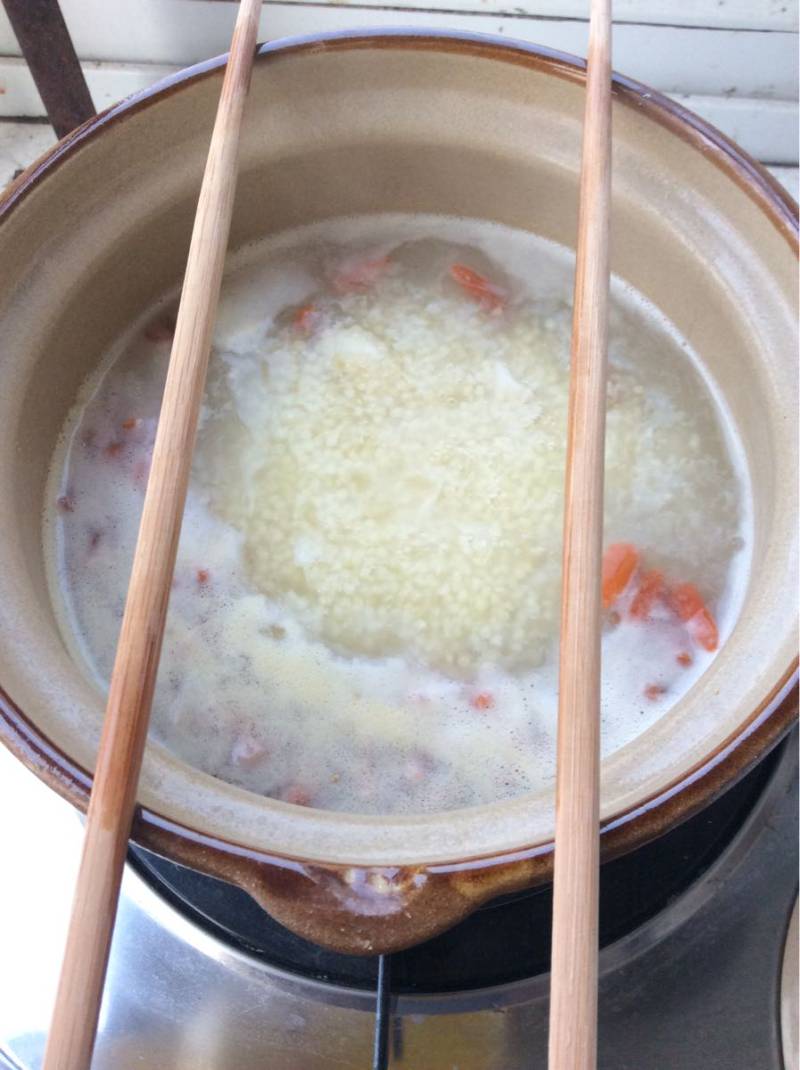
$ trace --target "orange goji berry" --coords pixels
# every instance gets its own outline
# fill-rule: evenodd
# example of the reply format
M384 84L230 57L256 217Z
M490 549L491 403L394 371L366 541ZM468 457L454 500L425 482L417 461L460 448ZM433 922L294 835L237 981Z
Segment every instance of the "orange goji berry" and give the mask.
M649 619L655 604L663 595L665 591L664 575L658 570L650 570L642 576L638 590L630 606L630 617L644 620Z
M607 547L604 553L602 563L602 602L605 609L609 608L625 590L639 562L639 553L634 545L627 543L616 543Z
M372 288L379 279L385 274L389 267L390 261L388 255L379 257L367 257L348 261L338 267L332 281L333 288L338 294L358 293L365 292Z
M470 705L477 710L484 710L491 709L494 705L494 698L489 692L481 691L474 695L470 700Z
M296 310L292 319L292 324L296 330L306 335L312 334L317 328L319 324L321 316L319 310L313 303L302 306Z
M462 264L453 264L450 269L451 276L464 292L480 305L485 311L493 313L502 311L507 303L507 296L502 289L474 270Z
M669 601L672 608L680 620L687 624L689 633L695 642L711 653L717 649L719 641L718 629L713 616L706 606L704 601L697 588L692 583L683 583L674 587L670 593Z

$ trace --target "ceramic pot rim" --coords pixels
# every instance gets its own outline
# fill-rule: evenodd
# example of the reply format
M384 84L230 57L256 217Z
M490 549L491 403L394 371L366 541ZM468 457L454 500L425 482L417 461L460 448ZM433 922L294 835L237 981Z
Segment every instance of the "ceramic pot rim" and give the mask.
M611 857L643 844L706 805L777 743L795 721L797 706L797 659L793 660L755 711L715 750L654 795L604 821L601 832L604 857ZM614 75L614 98L637 109L696 148L745 191L796 252L798 243L797 205L779 183L765 169L715 128L664 95L624 76ZM543 47L486 36L453 32L367 30L284 39L258 47L257 63L292 54L382 48L440 51L516 64L573 81L585 79L585 62L577 57ZM105 129L198 80L220 73L227 59L224 54L174 74L99 114L65 137L23 173L0 197L0 226L40 181ZM86 809L92 776L49 741L0 688L0 737L23 762L76 806ZM137 843L172 853L199 868L212 869L214 853L257 862L290 861L235 842L220 839L139 806L131 836ZM551 839L509 853L456 860L425 866L429 872L504 864L523 858L546 858L554 850Z

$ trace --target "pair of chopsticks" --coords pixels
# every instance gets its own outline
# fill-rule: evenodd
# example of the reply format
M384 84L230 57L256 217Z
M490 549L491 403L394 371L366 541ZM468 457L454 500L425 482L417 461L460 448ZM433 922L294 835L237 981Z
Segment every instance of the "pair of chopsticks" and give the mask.
M231 220L242 118L253 62L261 0L241 0L198 203L146 495L101 738L70 925L43 1070L89 1070L146 736ZM603 492L610 176L610 0L592 0L574 305L566 483L561 634L555 869L549 1070L593 1070L596 1059L600 621L600 587Z

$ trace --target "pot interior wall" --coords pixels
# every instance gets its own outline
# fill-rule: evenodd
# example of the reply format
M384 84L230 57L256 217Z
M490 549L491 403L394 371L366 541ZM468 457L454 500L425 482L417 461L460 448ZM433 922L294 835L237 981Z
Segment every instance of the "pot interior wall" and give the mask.
M58 634L44 577L40 519L46 473L60 428L82 382L120 330L181 278L220 79L217 70L107 122L31 189L0 226L0 493L6 506L0 522L0 682L10 696L56 745L85 767L92 766L103 699L75 666ZM617 94L614 113L613 269L661 308L701 356L727 402L745 441L755 492L756 547L746 606L735 632L702 682L653 729L605 763L603 811L614 814L663 787L717 748L757 706L793 658L793 469L794 254L760 205L706 156ZM230 248L288 227L338 215L391 211L425 211L493 219L574 246L583 94L580 82L548 67L433 47L315 50L262 57L253 75ZM193 772L155 746L150 748L140 795L148 806L181 822L276 853L303 854L311 842L326 860L421 861L494 852L550 836L552 801L545 795L458 815L382 822L380 836L368 820L293 812Z

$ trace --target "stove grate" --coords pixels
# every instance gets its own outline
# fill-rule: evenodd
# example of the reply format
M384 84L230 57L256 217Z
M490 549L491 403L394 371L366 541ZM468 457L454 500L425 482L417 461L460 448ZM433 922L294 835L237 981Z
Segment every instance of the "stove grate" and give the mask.
M378 960L376 994L376 1013L375 1018L373 1060L372 1070L388 1070L391 1009L391 959L389 955L379 955Z

